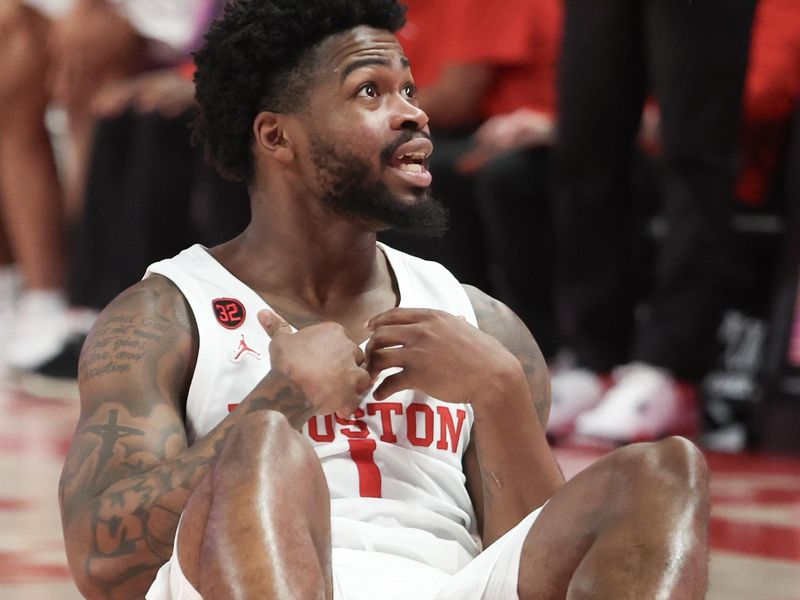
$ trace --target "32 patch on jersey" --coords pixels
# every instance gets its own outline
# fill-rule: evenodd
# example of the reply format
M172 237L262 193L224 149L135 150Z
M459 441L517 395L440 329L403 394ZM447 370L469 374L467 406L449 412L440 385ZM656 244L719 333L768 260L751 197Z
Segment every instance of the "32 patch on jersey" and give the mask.
M220 325L228 329L233 330L238 328L245 322L246 312L244 305L238 300L230 298L219 298L212 301L212 305L216 318Z

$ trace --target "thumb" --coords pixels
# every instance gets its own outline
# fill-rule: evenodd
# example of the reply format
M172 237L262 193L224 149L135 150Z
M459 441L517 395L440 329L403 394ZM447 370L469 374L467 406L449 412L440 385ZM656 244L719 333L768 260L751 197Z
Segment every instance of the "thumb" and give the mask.
M270 338L274 338L278 335L288 334L292 334L291 326L282 318L276 313L270 310L263 310L258 313L258 318L259 322L266 331Z

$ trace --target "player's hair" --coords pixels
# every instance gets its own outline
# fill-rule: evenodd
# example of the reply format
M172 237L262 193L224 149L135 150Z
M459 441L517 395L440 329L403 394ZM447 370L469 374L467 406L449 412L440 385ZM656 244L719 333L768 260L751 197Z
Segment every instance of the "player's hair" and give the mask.
M207 160L228 178L249 182L253 175L252 124L259 111L294 112L306 106L309 83L315 66L313 49L328 36L362 25L395 32L404 25L406 8L394 0L233 0L226 6L223 16L212 24L205 37L205 45L194 55L197 68L195 75L196 97L199 106L193 127L193 139L203 150Z

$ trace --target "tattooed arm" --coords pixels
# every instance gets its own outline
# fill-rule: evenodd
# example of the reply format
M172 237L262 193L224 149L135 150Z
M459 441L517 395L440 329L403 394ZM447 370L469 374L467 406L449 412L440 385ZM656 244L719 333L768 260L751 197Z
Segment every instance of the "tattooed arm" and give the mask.
M82 353L79 371L81 415L60 480L60 501L68 560L78 587L89 598L142 598L159 568L169 558L179 517L190 495L213 464L231 428L250 411L270 408L282 412L297 429L316 411L298 385L273 360L273 369L246 399L208 435L188 449L183 420L185 400L196 357L198 340L190 310L178 290L166 278L155 276L141 282L122 294L102 313L87 340ZM302 340L290 340L301 347Z
M481 527L484 546L488 545L514 526L531 511L542 504L563 484L563 478L549 448L544 433L550 407L550 388L547 367L538 345L525 325L508 307L472 286L464 286L474 307L480 329L497 339L521 364L528 390L504 397L476 399L472 402L475 415L474 436L464 458L464 465L468 486Z

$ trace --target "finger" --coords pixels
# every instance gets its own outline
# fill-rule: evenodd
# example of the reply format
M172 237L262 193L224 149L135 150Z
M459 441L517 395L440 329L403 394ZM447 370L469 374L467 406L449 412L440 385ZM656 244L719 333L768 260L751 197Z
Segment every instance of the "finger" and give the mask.
M377 377L383 371L390 368L405 368L406 364L407 350L400 348L390 348L377 350L371 354L367 365L367 369L372 376Z
M366 326L368 330L373 331L379 327L390 325L398 325L416 323L429 318L438 311L427 309L393 308L375 316L368 321Z
M366 369L360 369L356 379L356 392L361 400L367 394L374 384L375 380Z
M396 393L407 389L411 389L411 381L406 371L401 372L387 377L373 393L375 400L381 401L386 399Z
M354 395L341 407L334 412L339 417L345 419L350 417L354 414L361 404L363 400L363 395L359 394L360 395Z
M263 310L258 313L258 318L259 322L265 330L271 339L274 339L277 335L292 334L292 327L281 317L273 311L269 310Z
M412 336L414 331L413 326L405 325L393 325L389 326L383 326L376 329L371 336L364 351L368 357L377 349L394 346L400 346L408 343Z
M354 344L354 359L356 364L360 367L366 363L366 356L364 352L360 347Z

